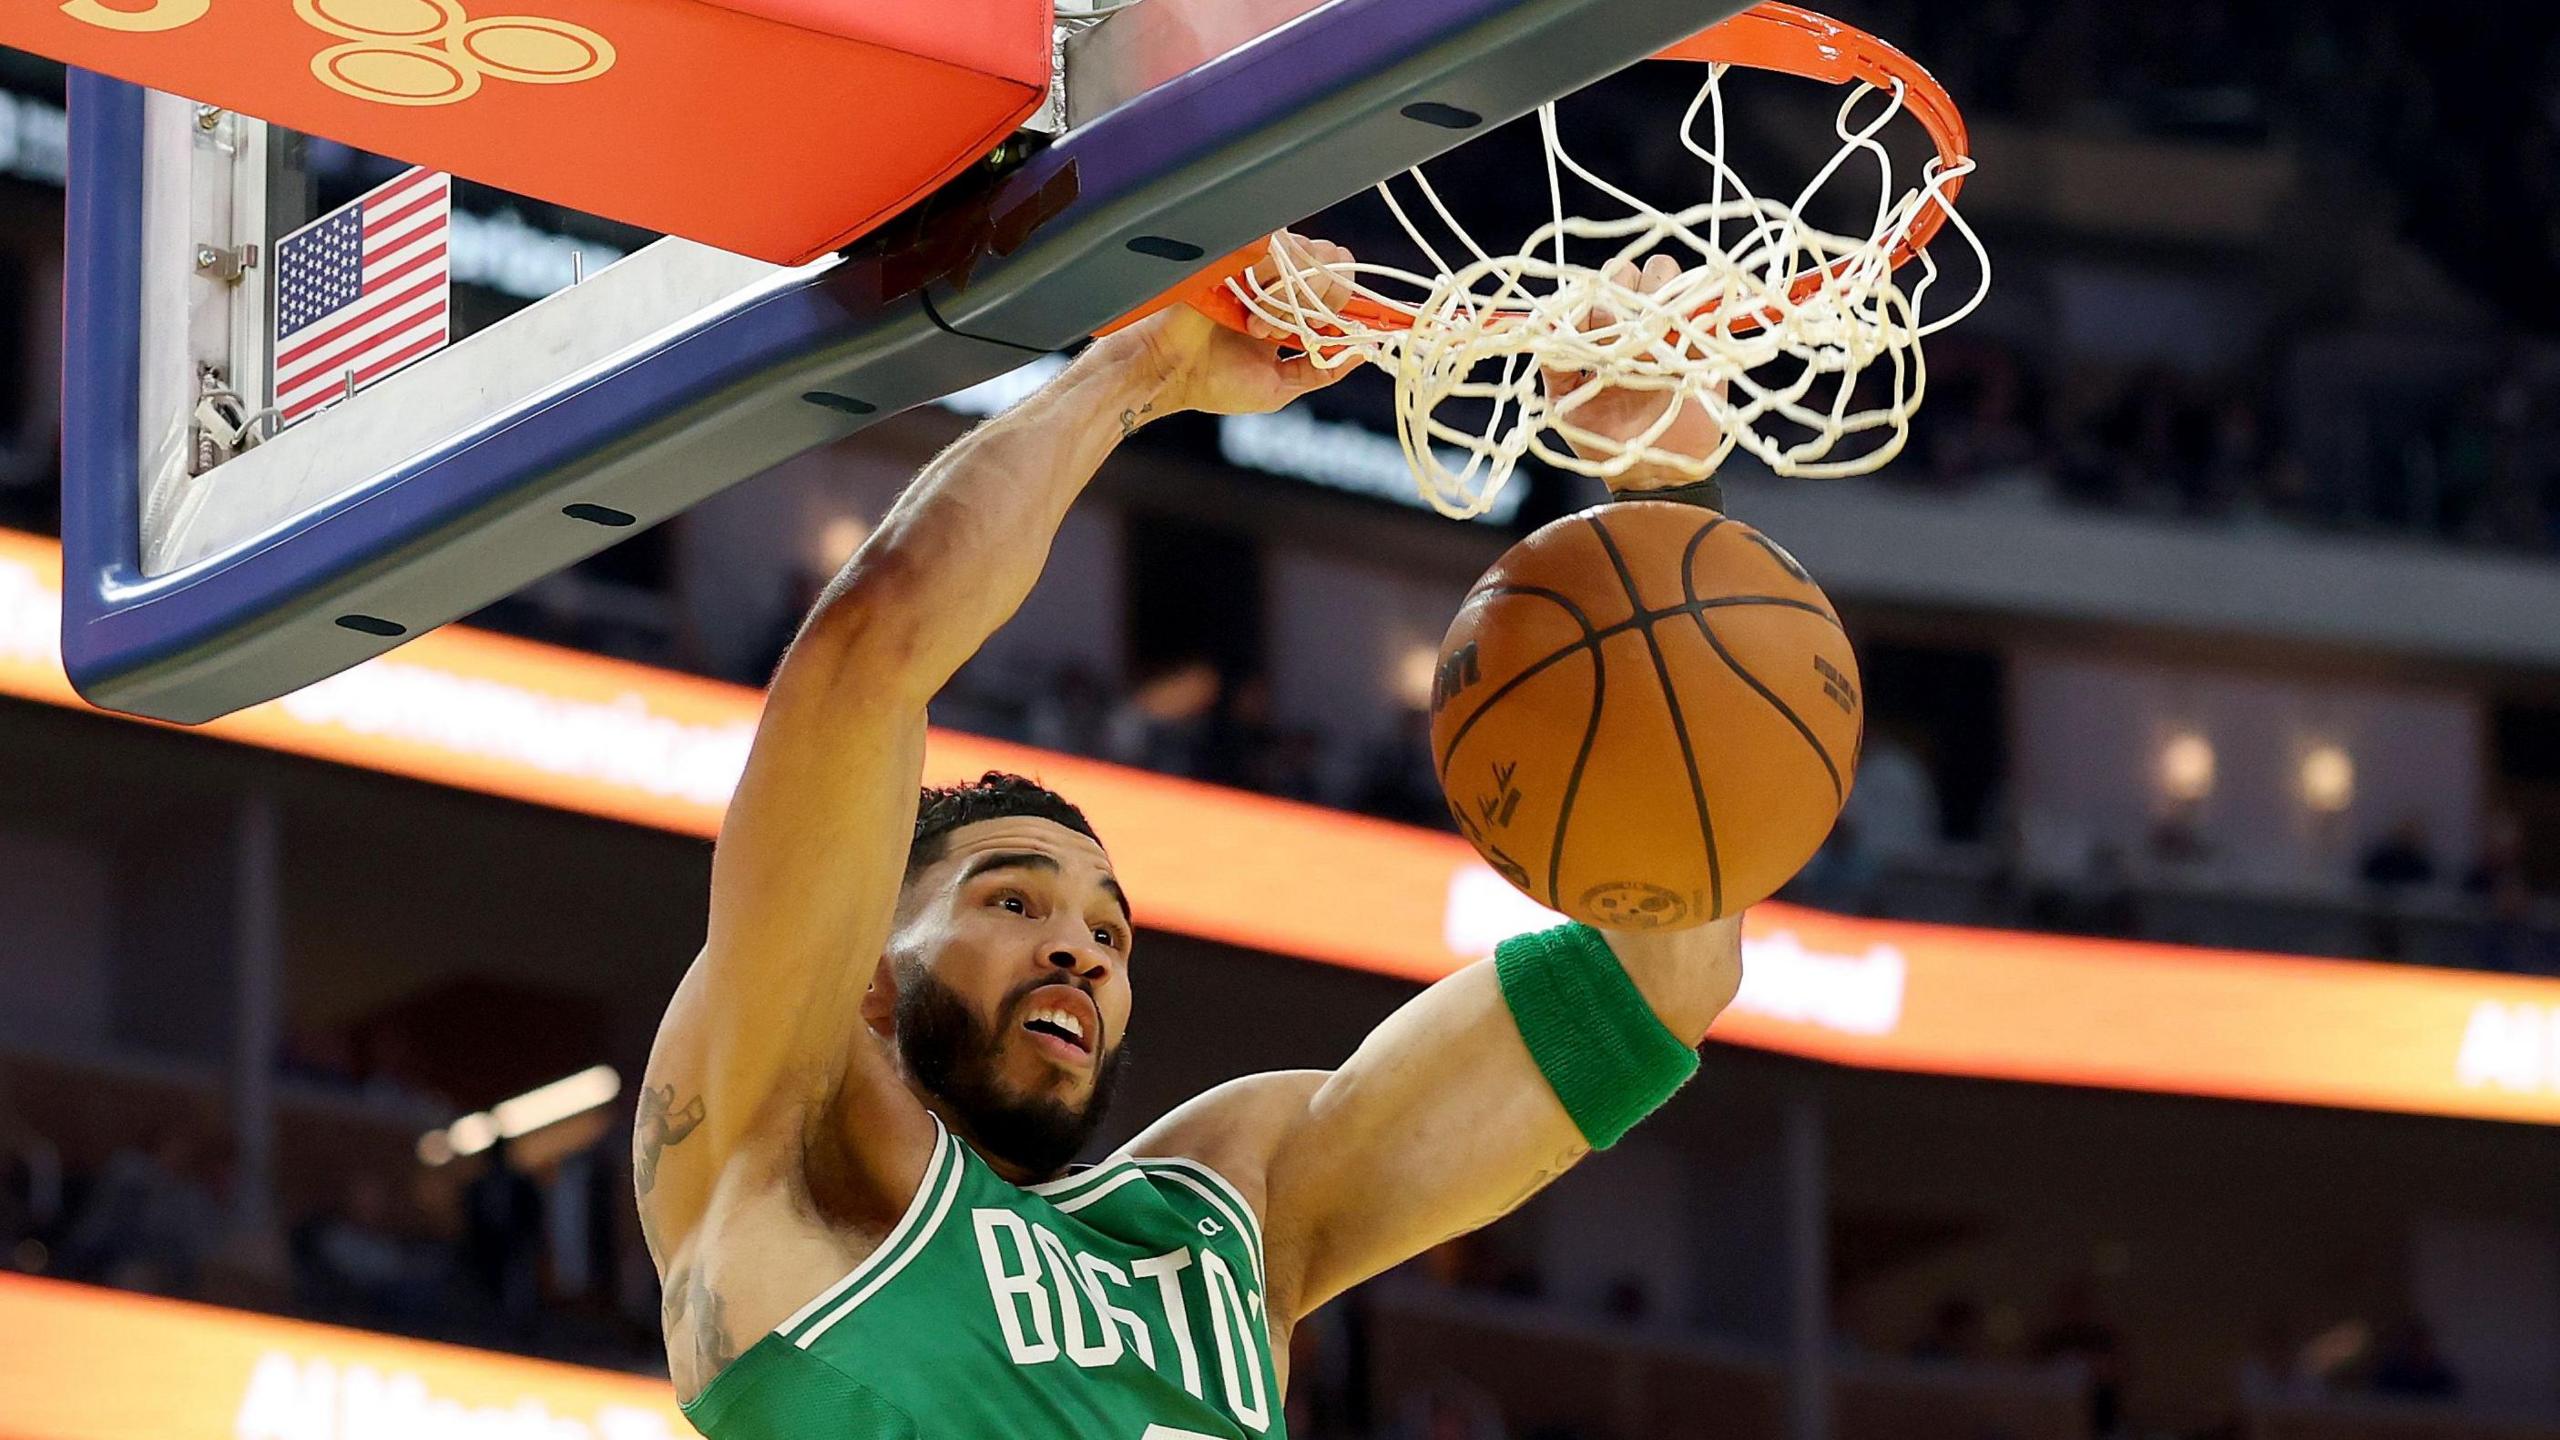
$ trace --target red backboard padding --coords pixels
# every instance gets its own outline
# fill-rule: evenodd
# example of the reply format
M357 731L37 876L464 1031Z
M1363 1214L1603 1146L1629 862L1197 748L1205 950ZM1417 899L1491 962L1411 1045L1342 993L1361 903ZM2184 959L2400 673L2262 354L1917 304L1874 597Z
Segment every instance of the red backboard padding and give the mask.
M948 180L993 148L1036 107L1050 79L1051 0L265 0L38 0L0 5L0 43L532 196L782 264L800 263L841 246Z

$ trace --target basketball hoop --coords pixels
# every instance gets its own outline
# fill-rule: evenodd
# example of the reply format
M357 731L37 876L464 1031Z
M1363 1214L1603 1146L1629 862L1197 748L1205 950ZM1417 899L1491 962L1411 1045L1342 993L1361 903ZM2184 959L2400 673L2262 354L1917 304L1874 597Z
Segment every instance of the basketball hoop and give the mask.
M1565 150L1552 104L1538 111L1553 214L1512 253L1491 253L1456 220L1418 168L1406 177L1456 245L1436 246L1389 183L1378 192L1437 274L1365 262L1325 265L1285 244L1253 246L1174 294L1234 329L1256 320L1289 336L1327 369L1361 359L1395 376L1399 438L1426 499L1444 514L1466 519L1487 509L1523 456L1604 480L1644 464L1703 479L1739 445L1781 475L1826 478L1871 472L1898 455L1926 388L1920 341L1973 311L1988 290L1988 256L1953 204L1974 163L1962 117L1943 87L1900 50L1857 29L1787 4L1762 3L1655 57L1705 64L1707 77L1680 122L1680 143L1709 168L1709 199L1666 211L1597 176ZM1736 65L1850 87L1833 123L1840 147L1790 201L1756 194L1726 162L1722 78ZM1863 161L1879 181L1873 221L1863 235L1836 234L1809 223L1803 211L1837 176ZM1671 398L1649 429L1621 442L1575 424L1578 407L1605 390L1659 390ZM1938 273L1927 246L1949 223L1975 257L1981 282L1953 312L1924 321L1921 304ZM1880 131L1905 112L1926 129L1936 153L1898 193ZM1703 458L1662 449L1657 442L1690 403L1716 420L1723 439ZM1683 263L1678 277L1648 293L1611 273L1667 250ZM1598 218L1565 214L1565 174L1608 196L1624 213ZM1613 256L1597 267L1567 261L1566 241L1607 243ZM1480 406L1488 418L1468 429L1442 417L1451 401ZM1550 400L1541 370L1578 378ZM1864 434L1876 442L1835 454L1844 440ZM1249 273L1266 256L1274 263L1268 281Z

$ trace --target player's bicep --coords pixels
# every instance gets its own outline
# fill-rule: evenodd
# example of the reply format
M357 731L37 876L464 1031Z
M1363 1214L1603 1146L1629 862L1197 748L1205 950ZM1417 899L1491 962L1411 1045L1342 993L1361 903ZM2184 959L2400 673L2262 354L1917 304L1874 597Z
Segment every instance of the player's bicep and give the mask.
M1489 962L1443 979L1388 1018L1344 1065L1311 1090L1301 1113L1275 1146L1268 1170L1270 1261L1275 1291L1284 1286L1293 1315L1302 1316L1343 1291L1448 1239L1505 1215L1587 1153L1588 1145L1537 1069L1510 1016Z

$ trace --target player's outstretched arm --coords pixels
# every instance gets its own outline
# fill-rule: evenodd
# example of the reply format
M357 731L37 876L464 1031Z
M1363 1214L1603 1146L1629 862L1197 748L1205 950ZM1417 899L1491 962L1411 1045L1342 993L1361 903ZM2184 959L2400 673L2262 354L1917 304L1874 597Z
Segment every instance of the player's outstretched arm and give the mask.
M1441 980L1391 1015L1339 1069L1327 1075L1257 1077L1238 1086L1263 1086L1260 1108L1271 1140L1262 1176L1271 1303L1292 1322L1370 1276L1507 1214L1589 1153L1592 1144L1525 1040L1523 1027L1490 960ZM1651 1017L1680 1044L1694 1049L1740 987L1740 920L1731 919L1677 932L1607 933L1605 939Z
M1368 1277L1511 1211L1590 1152L1595 1134L1606 1144L1695 1068L1694 1050L1741 985L1739 917L1674 932L1563 932L1551 943L1505 946L1507 971L1484 961L1436 984L1388 1019L1339 1070L1329 1075L1270 1076L1237 1083L1236 1117L1267 1143L1233 1163L1263 1163L1272 1302L1293 1320ZM1585 432L1622 439L1649 432L1672 397L1659 392L1602 390L1575 403L1572 419ZM1689 401L1654 444L1707 457L1721 444L1720 429L1704 408ZM1609 482L1622 494L1690 485L1696 476L1672 466L1638 466ZM1617 282L1649 294L1680 275L1677 261L1658 255L1641 267L1619 266ZM1584 377L1545 374L1551 398L1574 394Z
M1117 443L1149 420L1181 410L1271 410L1335 377L1177 307L1094 345L1047 388L959 441L922 472L816 604L778 671L715 851L707 945L675 995L651 1060L635 1143L642 1209L657 1244L690 1229L731 1160L745 1151L802 1156L812 1114L834 1126L830 1201L892 1219L906 1203L929 1155L932 1127L862 1017L861 1003L888 937L914 821L929 699L1019 606L1037 580L1064 513Z

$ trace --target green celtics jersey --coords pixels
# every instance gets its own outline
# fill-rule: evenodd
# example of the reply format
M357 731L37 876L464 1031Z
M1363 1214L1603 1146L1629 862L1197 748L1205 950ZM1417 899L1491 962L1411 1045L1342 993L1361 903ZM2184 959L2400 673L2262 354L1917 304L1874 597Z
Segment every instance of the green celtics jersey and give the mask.
M1273 1440L1285 1435L1264 1312L1261 1238L1256 1218L1232 1185L1207 1167L1186 1159L1127 1158L1027 1189L1005 1181L964 1143L942 1129L916 1199L876 1251L731 1364L684 1411L709 1440Z

